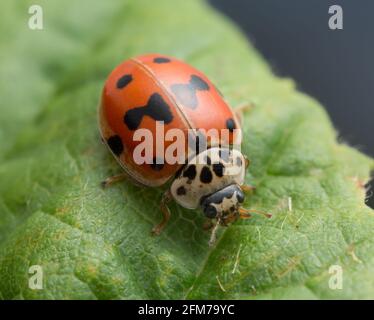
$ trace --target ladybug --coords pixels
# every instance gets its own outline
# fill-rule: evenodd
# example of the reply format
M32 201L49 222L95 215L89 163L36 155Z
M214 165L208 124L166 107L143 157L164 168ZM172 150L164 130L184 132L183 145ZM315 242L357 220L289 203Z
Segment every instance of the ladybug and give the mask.
M163 221L152 229L152 233L156 235L160 233L170 218L169 202L173 200L183 207L190 209L200 208L209 221L209 227L213 229L210 243L214 242L216 229L220 225L226 226L239 218L249 218L251 213L256 211L242 208L246 192L254 188L244 184L245 171L249 164L247 158L238 150L231 147L241 144L240 113L234 113L224 99L219 91L205 75L191 66L175 58L157 54L148 54L129 59L117 66L109 75L104 86L99 107L99 128L102 139L123 169L123 173L106 179L101 183L105 187L120 180L128 179L141 186L159 187L174 179L162 197L160 207L163 214ZM175 128L184 134L181 141L185 142L178 159L183 161L162 161L166 156L166 151L175 141L157 132L159 123L163 123L164 132ZM146 144L142 154L147 161L139 163L134 156L140 144ZM153 137L146 143L137 136L139 130L146 130ZM156 149L157 140L162 140L163 148ZM215 131L208 137L203 133ZM227 135L219 134L226 129ZM239 112L245 108L238 108Z

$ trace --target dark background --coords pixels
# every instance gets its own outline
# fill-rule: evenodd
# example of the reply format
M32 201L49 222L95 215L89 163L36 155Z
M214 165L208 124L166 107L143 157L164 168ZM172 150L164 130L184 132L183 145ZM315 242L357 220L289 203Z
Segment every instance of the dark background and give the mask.
M276 74L294 79L299 89L318 99L328 111L333 122L338 131L342 141L346 142L369 155L374 156L374 19L374 0L339 0L333 1L317 0L210 0L211 5L229 17L238 25L271 65ZM340 5L343 10L343 30L329 30L328 21L330 17L328 10L331 5ZM370 198L370 206L374 208L374 197Z

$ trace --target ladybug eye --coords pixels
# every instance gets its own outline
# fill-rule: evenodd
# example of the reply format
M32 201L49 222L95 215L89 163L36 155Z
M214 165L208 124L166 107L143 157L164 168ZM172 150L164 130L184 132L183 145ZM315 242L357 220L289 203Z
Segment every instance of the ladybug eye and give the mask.
M245 198L245 196L241 189L238 188L236 196L239 203L243 203Z
M208 205L204 210L204 214L207 218L211 218L212 219L216 217L217 213L217 212L216 208L210 205Z

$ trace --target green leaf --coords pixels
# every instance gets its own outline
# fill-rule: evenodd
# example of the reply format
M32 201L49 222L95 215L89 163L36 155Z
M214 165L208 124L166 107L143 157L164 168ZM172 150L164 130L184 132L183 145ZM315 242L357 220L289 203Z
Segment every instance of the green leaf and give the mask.
M196 0L183 1L161 0L155 2L144 0L129 1L117 0L92 2L88 0L72 1L38 1L44 11L44 30L32 31L27 28L28 7L34 2L7 0L1 2L1 10L6 13L0 21L0 96L0 298L46 299L59 298L104 299L133 298L142 299L217 298L250 299L273 298L374 298L374 211L364 205L365 190L359 184L367 180L374 161L345 145L336 142L336 134L325 112L315 100L297 91L292 80L275 77L265 62L234 27L205 4ZM200 212L185 210L175 205L171 206L173 216L165 231L157 238L150 237L150 230L161 218L158 206L162 190L140 188L125 182L105 191L99 187L100 180L121 170L99 139L96 110L104 80L113 67L128 57L147 52L157 52L175 56L187 61L207 74L216 83L232 106L251 101L257 106L244 116L244 152L253 161L246 180L257 186L255 193L246 199L245 207L265 210L274 214L270 221L259 216L221 229L215 248L208 248L209 233L202 231L203 218ZM31 265L40 265L43 270L43 290L33 290L28 287ZM329 289L331 265L340 265L343 271L343 290ZM292 198L292 211L287 204Z

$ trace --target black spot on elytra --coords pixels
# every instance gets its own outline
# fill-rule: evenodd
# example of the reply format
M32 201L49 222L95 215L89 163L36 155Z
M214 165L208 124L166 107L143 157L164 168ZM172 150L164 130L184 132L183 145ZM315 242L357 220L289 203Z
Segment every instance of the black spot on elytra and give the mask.
M200 181L203 183L210 183L212 181L213 177L211 172L209 168L210 167L204 166L200 174Z
M150 97L146 105L141 107L137 107L127 111L125 115L123 120L127 127L131 130L136 130L139 126L144 116L148 116L157 121L164 121L165 125L171 122L173 118L169 105L166 103L161 95L157 93L153 93Z
M209 85L200 77L196 75L192 75L190 81L190 86L193 87L194 90L209 90Z
M122 153L124 149L122 141L120 137L121 136L116 135L109 137L107 140L108 145L113 153L118 156Z
M117 84L116 84L118 89L122 89L130 83L133 79L131 74L127 74L123 76L117 80Z
M179 102L185 106L194 109L198 106L198 100L196 94L197 91L204 91L209 90L209 85L200 77L196 75L192 75L188 84L175 84L171 86L171 89L174 94Z
M180 186L176 191L177 195L184 195L186 194L186 190L184 186Z
M213 165L213 170L216 176L218 177L222 177L224 173L224 165L221 163L216 163L214 164Z
M164 163L161 163L162 162L164 161L156 161L159 159L155 157L150 165L153 170L158 171L162 170L164 167ZM160 163L156 163L159 162L160 162Z
M160 64L163 63L169 63L171 60L169 58L163 57L157 57L153 59L153 62L156 63Z
M219 157L226 162L229 162L230 157L230 153L229 149L220 149L219 152Z
M185 171L184 169L183 176L183 177L187 177L190 181L191 180L195 179L196 175L196 166L194 165L190 165L190 167L189 165Z
M236 129L236 125L234 120L232 118L228 118L230 119L227 119L226 124L227 130L228 128L230 132L233 132L234 129Z

